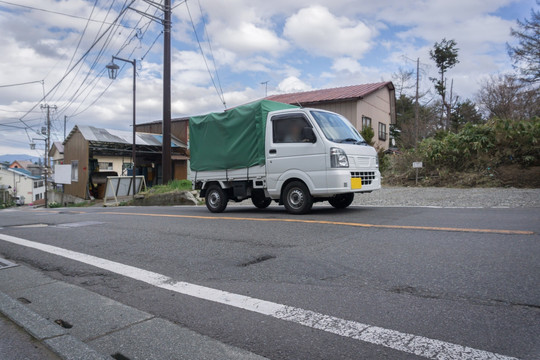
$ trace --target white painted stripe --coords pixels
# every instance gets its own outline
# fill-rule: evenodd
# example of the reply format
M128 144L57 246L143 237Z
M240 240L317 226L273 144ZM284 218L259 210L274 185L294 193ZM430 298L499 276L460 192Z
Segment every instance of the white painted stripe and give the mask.
M345 337L351 338L432 359L444 359L509 360L514 358L490 352L442 341L343 319L307 310L220 290L176 280L164 275L90 255L3 234L0 234L0 240L35 249L90 265L158 287L186 295L238 308L284 320Z

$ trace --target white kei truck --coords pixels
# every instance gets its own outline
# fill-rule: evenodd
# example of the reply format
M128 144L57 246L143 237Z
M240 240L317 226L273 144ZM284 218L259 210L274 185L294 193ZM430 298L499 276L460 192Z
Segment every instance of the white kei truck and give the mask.
M380 189L381 181L376 150L369 146L348 120L339 114L319 109L299 107L267 100L261 100L223 112L193 117L189 120L190 147L190 178L194 189L200 190L200 196L204 198L208 210L215 213L224 212L229 201L239 202L249 198L257 208L264 209L274 201L285 206L290 214L304 214L310 211L314 202L327 201L334 207L340 209L348 207L353 201L355 193L365 193Z

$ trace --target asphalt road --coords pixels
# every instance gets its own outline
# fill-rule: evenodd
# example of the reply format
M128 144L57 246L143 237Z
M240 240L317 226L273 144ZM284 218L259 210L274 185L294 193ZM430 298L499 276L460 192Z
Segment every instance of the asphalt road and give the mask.
M161 274L173 279L294 307L350 321L523 359L540 359L540 208L490 209L458 209L359 207L338 211L320 204L308 216L292 217L279 206L260 211L251 207L229 207L224 214L212 215L203 207L159 207L81 208L0 211L0 233L90 255ZM38 250L0 240L0 256L28 265L58 279L79 285L128 305L167 319L210 337L272 359L411 359L419 357L375 341L365 341L266 315L164 289L93 266Z

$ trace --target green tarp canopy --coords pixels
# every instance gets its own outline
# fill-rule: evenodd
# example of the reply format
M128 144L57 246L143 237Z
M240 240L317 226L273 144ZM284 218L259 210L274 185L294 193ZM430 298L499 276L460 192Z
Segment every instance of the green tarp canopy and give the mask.
M272 111L294 108L297 106L266 100L262 100L233 108L224 112L212 113L206 115L191 117L189 121L190 153L190 167L192 171L200 171L236 169L265 164L265 134L267 115Z

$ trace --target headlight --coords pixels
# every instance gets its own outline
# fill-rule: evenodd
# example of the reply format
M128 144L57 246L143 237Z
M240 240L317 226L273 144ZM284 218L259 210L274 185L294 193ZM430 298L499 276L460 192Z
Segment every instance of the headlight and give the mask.
M330 154L331 166L333 168L348 168L349 164L348 159L346 154L342 149L334 147L333 146L330 150Z

